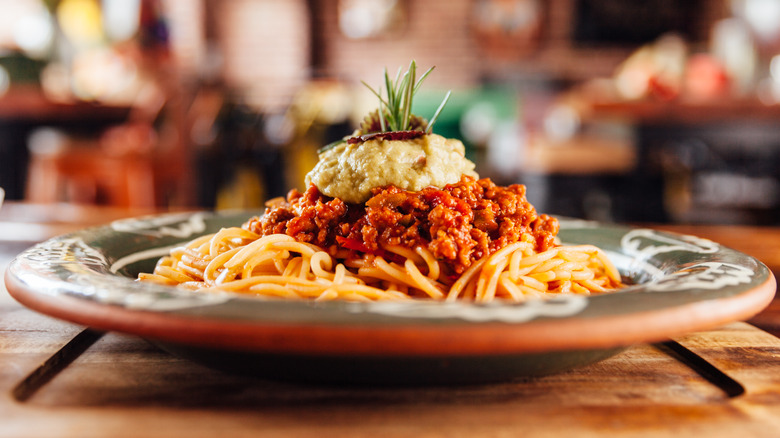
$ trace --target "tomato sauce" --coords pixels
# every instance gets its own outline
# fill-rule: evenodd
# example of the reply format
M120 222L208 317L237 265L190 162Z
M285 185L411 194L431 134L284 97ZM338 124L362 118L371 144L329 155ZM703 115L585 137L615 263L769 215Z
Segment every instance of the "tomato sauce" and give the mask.
M264 215L250 219L243 227L260 235L285 233L300 241L311 243L326 249L333 254L340 248L363 252L380 253L384 245L399 245L410 248L423 245L429 249L449 273L461 274L475 261L493 253L509 244L522 240L532 242L538 252L553 247L559 228L557 219L537 212L526 199L525 186L516 184L505 187L495 185L489 178L477 180L464 175L459 182L441 188L429 187L417 192L405 191L393 186L372 189L372 197L364 204L351 204L323 195L312 185L303 193L293 189L285 200L280 198L269 202Z

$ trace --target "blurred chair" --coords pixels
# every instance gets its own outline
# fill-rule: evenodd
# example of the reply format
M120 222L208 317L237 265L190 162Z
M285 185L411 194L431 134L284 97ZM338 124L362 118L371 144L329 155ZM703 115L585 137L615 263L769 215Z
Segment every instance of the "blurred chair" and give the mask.
M140 208L152 208L158 204L155 186L154 150L157 136L153 128L146 123L128 123L109 128L96 139L80 140L47 128L35 132L30 139L31 158L28 171L27 200L36 203L70 202L84 204L103 204L121 207Z
M136 208L165 207L173 203L180 205L193 205L189 181L191 166L182 134L180 103L173 91L154 86L139 95L126 121L108 128L86 139L43 127L31 135L29 140L30 160L28 171L26 197L28 201L41 203L64 202L99 204Z

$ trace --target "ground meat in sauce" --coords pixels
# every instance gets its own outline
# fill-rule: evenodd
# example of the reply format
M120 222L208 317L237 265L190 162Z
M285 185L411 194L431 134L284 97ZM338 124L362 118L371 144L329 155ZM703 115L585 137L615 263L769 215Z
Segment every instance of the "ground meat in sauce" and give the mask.
M405 191L393 186L373 189L371 198L364 204L347 204L339 199L323 196L313 184L304 193L294 190L289 193L286 201L278 200L270 203L263 216L250 219L243 227L258 234L285 233L300 241L308 242L327 249L333 254L339 246L376 252L384 245L400 245L410 248L423 244L444 264L447 271L460 274L475 261L491 254L509 244L522 240L534 243L538 252L554 247L554 239L559 229L558 220L543 214L539 215L525 197L525 186L517 184L504 187L495 185L488 178L477 180L465 175L460 182L440 188L429 187L417 192Z

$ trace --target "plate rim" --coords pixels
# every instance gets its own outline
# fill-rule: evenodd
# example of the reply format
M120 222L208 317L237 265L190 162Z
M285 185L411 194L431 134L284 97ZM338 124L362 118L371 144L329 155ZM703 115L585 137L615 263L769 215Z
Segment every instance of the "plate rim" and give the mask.
M575 318L570 317L538 318L517 322L506 322L496 319L475 322L455 317L432 324L409 318L400 323L372 324L349 319L339 322L294 320L290 321L254 319L194 312L190 314L128 307L89 299L83 295L73 296L61 290L45 291L25 279L44 275L32 268L25 274L23 260L27 251L17 256L4 273L9 295L28 308L53 317L102 330L114 331L188 345L257 352L334 355L438 356L473 354L513 354L584 349L604 349L658 341L680 334L713 328L728 322L747 319L761 311L774 297L777 285L774 275L762 262L753 257L703 238L733 257L745 258L767 277L760 283L753 282L736 293L693 300L668 306L611 314L598 314ZM111 240L117 231L110 223L52 238L32 248L51 248L67 238L92 235L98 247L88 247L100 253L100 233L107 233L101 238ZM624 232L624 237L633 230L649 230L618 224L609 224L562 217L572 225L571 230L595 227L603 232ZM215 221L255 213L250 211L207 212L188 212L210 215ZM175 212L124 219L140 221L180 217L183 213ZM661 236L700 238L666 231L648 229ZM281 305L301 309L300 302L285 302ZM90 275L122 276L93 270ZM66 278L56 278L57 284L70 284ZM345 310L339 306L334 314L345 316ZM249 299L253 298L232 298L239 302ZM586 331L588 336L576 336ZM422 321L432 321L423 316Z
M210 317L178 315L169 313L129 309L62 295L54 296L40 293L17 278L9 270L5 274L5 281L10 295L28 308L56 318L101 330L114 331L154 339L188 345L254 352L330 355L440 356L478 354L515 354L557 351L603 349L659 341L676 335L713 328L732 321L748 319L769 304L775 295L776 281L771 271L763 283L731 297L698 301L679 306L648 311L586 319L534 320L518 324L495 322L479 324L470 323L425 325L373 326L358 324L331 325L319 323L273 323L253 321L231 321ZM587 328L591 337L571 337L572 333Z

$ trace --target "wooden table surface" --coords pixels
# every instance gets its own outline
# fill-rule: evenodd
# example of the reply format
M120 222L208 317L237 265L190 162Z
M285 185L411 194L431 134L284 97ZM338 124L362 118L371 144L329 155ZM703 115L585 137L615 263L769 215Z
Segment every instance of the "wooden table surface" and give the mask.
M602 362L556 375L492 385L415 388L347 388L287 384L225 374L170 355L135 337L114 333L105 334L71 363L57 363L64 355L63 350L84 328L32 312L17 303L2 289L0 299L0 437L139 437L284 436L349 437L368 436L397 437L567 436L639 436L776 437L780 432L780 344L776 303L750 323L739 322L708 331L689 334L674 340L724 374L713 378L666 345L638 345ZM11 203L0 208L0 273L13 256L33 243L57 234L144 212L67 206L39 206ZM770 228L665 226L660 228L706 237L760 258L777 274L780 269L780 230ZM36 374L47 360L48 374Z

